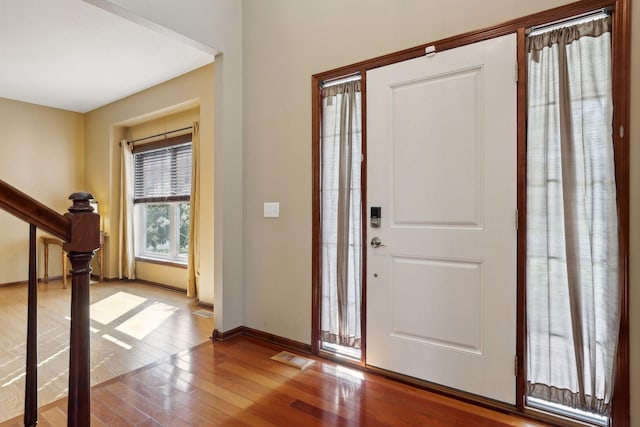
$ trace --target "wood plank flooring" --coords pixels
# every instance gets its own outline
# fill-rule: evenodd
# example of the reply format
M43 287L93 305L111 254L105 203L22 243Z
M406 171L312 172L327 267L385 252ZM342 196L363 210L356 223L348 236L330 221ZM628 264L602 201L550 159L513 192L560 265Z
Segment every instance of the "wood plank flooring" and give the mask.
M201 309L192 298L187 298L183 293L133 282L112 281L91 285L90 296L92 304L91 315L91 384L95 385L163 359L207 341L213 329L213 319L194 315L193 312ZM66 396L68 384L69 342L69 320L71 289L62 289L62 281L50 281L49 284L38 284L38 349L39 405L42 406ZM26 338L27 296L26 285L14 285L0 288L0 406L0 421L6 420L23 413L24 401L25 342ZM66 415L54 411L46 415L53 420L66 419Z
M133 282L109 282L91 285L92 317L91 351L92 367L92 426L421 426L536 427L542 424L481 408L320 359L304 372L269 359L281 348L241 336L223 343L212 343L208 338L213 328L213 319L192 315L200 308L182 294ZM39 285L39 426L66 426L70 289L63 290L60 282ZM0 339L0 427L22 426L24 388L24 343L26 332L26 286L18 285L0 288L0 324L4 327Z
M381 426L535 427L543 424L477 407L367 373L320 359L304 372L270 359L280 348L244 337L238 337L226 342L206 343L94 387L92 394L92 426ZM41 407L39 426L66 426L66 399ZM20 426L20 418L1 423L0 427Z

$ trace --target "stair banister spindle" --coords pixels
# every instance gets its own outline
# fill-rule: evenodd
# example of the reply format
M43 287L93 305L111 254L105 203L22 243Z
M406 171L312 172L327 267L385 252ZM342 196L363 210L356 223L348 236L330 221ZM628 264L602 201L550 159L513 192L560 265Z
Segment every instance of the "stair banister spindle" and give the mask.
M28 427L36 426L37 422L37 416L38 400L37 395L38 391L37 378L37 296L36 229L36 225L30 225L29 240L28 295L27 339L26 348L26 365L25 388L24 425Z

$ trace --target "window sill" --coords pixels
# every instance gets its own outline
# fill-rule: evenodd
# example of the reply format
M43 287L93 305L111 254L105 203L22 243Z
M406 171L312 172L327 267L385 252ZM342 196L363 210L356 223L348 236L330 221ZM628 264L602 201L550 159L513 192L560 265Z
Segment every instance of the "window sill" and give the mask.
M142 262L161 265L171 267L187 269L187 262L183 263L176 261L157 258L143 257L135 257L136 262Z

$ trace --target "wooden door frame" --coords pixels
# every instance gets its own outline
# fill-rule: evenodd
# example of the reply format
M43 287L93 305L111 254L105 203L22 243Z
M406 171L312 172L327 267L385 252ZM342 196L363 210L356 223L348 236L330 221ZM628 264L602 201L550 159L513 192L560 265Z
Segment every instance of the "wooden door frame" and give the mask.
M322 101L320 92L322 81L357 73L362 75L362 146L364 158L362 165L362 235L366 236L367 207L366 188L367 177L366 162L367 139L366 120L366 74L368 70L423 56L427 47L434 46L438 52L513 33L517 35L518 84L517 117L518 208L517 275L517 353L516 406L504 405L423 382L417 382L392 373L386 374L407 382L484 406L511 411L558 424L573 425L554 416L548 416L527 409L525 405L526 337L525 288L526 266L526 65L525 40L527 28L568 18L602 8L612 8L613 35L612 46L614 119L613 126L618 211L621 303L621 317L612 418L614 426L626 427L630 425L629 376L629 277L629 136L630 114L630 80L631 0L583 0L482 29L447 38L313 75L311 81L312 107L312 337L311 347L313 354L331 357L320 349L322 268L321 249L321 203L320 199L321 165L321 125ZM366 364L366 252L363 247L362 272L362 357L359 365L369 370ZM621 135L618 130L625 129Z

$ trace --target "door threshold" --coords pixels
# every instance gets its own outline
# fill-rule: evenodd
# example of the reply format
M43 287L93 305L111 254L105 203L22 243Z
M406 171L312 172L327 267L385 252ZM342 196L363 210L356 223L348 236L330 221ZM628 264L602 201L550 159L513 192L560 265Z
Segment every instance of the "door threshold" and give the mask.
M528 408L547 413L557 415L590 425L607 426L609 425L609 418L585 411L576 409L563 405L531 397L527 397L526 400Z
M321 350L322 350L335 356L336 357L358 362L361 360L361 349L356 349L351 347L343 346L337 344L322 342L321 345Z

